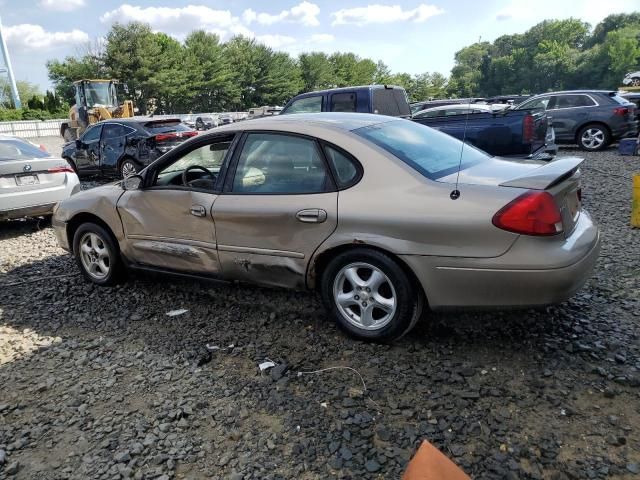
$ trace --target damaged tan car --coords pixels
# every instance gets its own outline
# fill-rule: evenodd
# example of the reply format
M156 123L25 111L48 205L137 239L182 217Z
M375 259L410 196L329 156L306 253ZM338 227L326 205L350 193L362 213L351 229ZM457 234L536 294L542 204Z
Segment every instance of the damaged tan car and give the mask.
M330 312L345 331L358 338L387 341L400 337L413 327L425 308L532 306L560 302L571 296L589 278L599 252L599 231L581 204L579 158L561 158L549 163L495 158L442 133L410 121L377 115L322 113L266 118L228 125L185 142L143 170L121 182L85 191L60 203L52 220L60 245L74 255L85 277L98 285L111 285L122 279L126 271L134 269L301 289L318 289Z

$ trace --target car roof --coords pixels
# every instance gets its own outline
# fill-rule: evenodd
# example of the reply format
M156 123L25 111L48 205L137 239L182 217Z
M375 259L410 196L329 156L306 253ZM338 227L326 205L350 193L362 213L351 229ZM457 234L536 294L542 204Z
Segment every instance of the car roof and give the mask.
M236 123L218 128L208 133L208 135L214 135L220 132L231 132L241 130L249 130L256 129L260 130L277 129L281 128L286 131L294 131L296 126L305 125L335 130L350 131L360 128L378 124L401 120L397 117L386 116L382 115L361 113L324 112L320 113L302 113L271 116L257 118Z
M613 95L618 93L612 90L581 89L579 90L573 90L559 91L547 92L534 95L532 98L545 95L571 94L594 94Z
M322 94L331 93L350 92L356 90L383 89L398 89L403 88L399 86L391 85L373 84L375 85L365 85L333 88L302 93L293 98L308 96L312 96Z

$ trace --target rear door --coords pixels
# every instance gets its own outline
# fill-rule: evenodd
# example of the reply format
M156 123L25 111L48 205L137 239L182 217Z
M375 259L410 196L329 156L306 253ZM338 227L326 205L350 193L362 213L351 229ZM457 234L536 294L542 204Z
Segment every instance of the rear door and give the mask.
M565 139L574 138L578 127L585 124L588 120L593 107L598 105L593 98L585 94L563 94L554 96L555 101L550 107L550 113L553 119L553 124L557 136Z
M78 171L82 173L96 173L99 171L100 159L100 143L102 128L102 124L97 124L86 130L79 140L79 146L76 150L75 161Z
M251 132L244 135L241 149L236 155L226 180L224 190L214 204L213 209L221 265L226 278L249 281L266 285L304 288L308 262L315 250L336 228L338 195L318 143L314 138L290 134Z
M136 131L132 128L116 123L107 123L103 125L101 140L101 158L100 167L103 173L116 171L118 167L118 163L124 154L126 141L126 135Z

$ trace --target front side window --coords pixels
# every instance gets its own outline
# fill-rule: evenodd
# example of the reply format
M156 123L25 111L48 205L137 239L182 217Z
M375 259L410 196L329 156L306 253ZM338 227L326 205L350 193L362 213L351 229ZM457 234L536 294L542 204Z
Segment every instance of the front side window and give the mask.
M102 126L98 124L98 126L91 127L90 129L86 131L84 135L82 137L82 142L85 143L90 143L99 140L100 138Z
M450 174L458 170L458 166L463 169L487 160L489 155L472 146L441 132L412 121L398 120L364 127L354 130L355 133L370 141L398 158L428 178L435 180Z
M232 189L233 193L280 194L319 193L327 190L329 180L326 167L315 142L310 139L290 135L253 133L248 135L239 159L233 182Z
M338 93L331 96L331 112L356 112L356 93Z
M293 102L286 110L286 113L314 113L322 111L322 96L315 96L311 97L302 98Z
M533 109L544 109L546 110L550 100L550 97L541 97L521 104L517 106L516 110Z

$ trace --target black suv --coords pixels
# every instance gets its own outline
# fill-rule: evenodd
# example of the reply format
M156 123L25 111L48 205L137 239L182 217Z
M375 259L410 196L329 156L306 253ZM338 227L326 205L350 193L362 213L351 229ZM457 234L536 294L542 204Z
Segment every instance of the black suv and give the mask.
M80 138L63 146L62 155L74 168L78 176L97 175L125 177L136 173L160 156L198 133L177 119L134 118L136 119L118 119L103 121L89 127Z
M579 147L585 150L594 151L604 148L614 141L622 138L638 135L638 122L635 115L636 105L621 97L614 91L584 90L553 92L537 95L515 107L515 109L545 108L554 128L557 143L577 143Z

